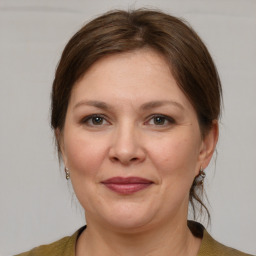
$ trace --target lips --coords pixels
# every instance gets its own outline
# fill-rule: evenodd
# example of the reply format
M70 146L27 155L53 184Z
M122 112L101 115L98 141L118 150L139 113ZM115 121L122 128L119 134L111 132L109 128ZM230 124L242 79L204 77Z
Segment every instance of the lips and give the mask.
M104 185L109 189L120 194L132 194L139 191L147 188L154 183L150 180L138 177L114 177L109 179L102 181L101 183Z

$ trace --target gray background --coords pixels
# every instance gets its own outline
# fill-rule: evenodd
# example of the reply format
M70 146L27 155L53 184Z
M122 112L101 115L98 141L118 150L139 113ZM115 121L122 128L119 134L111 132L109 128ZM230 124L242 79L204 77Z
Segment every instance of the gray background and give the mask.
M228 245L256 255L256 185L256 70L256 1L250 0L190 0L153 0L149 1L109 0L100 1L78 0L74 1L62 0L0 0L0 170L0 255L9 255L26 250L37 245L51 242L72 233L84 223L83 212L77 203L70 186L66 182L63 171L59 167L49 123L50 90L55 68L63 48L69 38L87 21L99 14L112 8L156 7L175 15L185 18L195 29L206 43L217 65L223 84L225 106L221 123L221 131L216 164L214 160L207 170L207 188L213 224L207 228L216 239Z

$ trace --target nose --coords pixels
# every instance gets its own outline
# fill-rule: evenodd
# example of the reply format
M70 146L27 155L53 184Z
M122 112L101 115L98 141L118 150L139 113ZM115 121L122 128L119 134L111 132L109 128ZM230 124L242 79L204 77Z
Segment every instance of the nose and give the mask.
M145 151L143 146L144 146L140 137L141 137L138 130L133 125L127 124L123 124L123 125L117 128L114 135L113 134L112 140L111 147L109 151L109 157L112 162L120 163L124 165L129 165L139 163L144 161L146 157L146 151Z

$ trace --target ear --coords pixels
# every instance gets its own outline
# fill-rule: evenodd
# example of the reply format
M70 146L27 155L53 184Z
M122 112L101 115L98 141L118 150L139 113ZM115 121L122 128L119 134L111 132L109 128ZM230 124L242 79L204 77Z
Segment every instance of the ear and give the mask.
M66 166L65 150L64 147L63 137L62 133L59 128L56 128L55 131L54 130L57 145L59 158L60 159L62 158L64 165Z
M202 141L202 144L200 150L199 156L199 160L200 166L204 169L208 166L215 150L219 135L219 127L217 119L212 122L212 126L211 128L204 137Z

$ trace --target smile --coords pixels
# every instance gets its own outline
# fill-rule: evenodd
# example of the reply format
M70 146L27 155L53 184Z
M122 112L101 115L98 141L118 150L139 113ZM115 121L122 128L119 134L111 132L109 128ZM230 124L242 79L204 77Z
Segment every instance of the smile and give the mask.
M151 185L153 184L153 182L149 180L143 178L137 177L114 177L101 182L103 184L109 189L120 194L128 194L126 195L132 194L141 190L145 189Z

